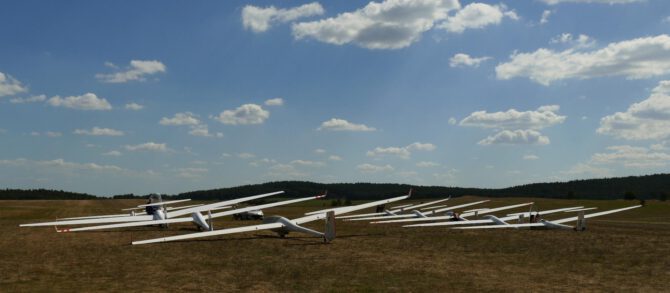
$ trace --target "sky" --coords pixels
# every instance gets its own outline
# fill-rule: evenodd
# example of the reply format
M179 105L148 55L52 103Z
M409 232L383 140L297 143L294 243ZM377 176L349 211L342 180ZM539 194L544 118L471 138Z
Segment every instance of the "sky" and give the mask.
M283 180L306 180L320 182L382 182L465 187L504 187L537 182L666 173L670 162L670 2L658 0L531 0L525 1L389 0L381 1L6 1L0 13L3 34L0 50L0 188L49 188L102 195L182 192Z

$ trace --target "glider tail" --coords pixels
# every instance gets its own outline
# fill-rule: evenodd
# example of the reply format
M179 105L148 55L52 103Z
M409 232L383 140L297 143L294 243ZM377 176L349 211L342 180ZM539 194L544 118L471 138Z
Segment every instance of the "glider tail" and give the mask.
M324 242L328 243L335 239L336 235L335 216L335 215L333 211L329 211L326 215L325 231L324 236Z
M584 216L584 211L580 211L578 215L578 217L576 225L574 229L577 231L582 231L586 230L586 220Z

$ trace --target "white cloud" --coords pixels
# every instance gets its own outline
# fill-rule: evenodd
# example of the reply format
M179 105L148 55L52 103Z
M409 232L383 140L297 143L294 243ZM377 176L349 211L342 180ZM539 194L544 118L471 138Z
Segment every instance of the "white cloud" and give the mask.
M323 154L327 152L325 149L317 148L319 149L315 149L314 152L314 153L319 154Z
M293 160L295 161L291 161L290 164L295 165L310 167L321 167L325 166L325 163L317 161L303 160Z
M456 125L458 122L456 118L454 117L450 117L448 120L448 124L451 125Z
M64 159L58 158L60 159L38 161L21 158L20 159L8 160L0 160L0 165L5 165L19 167L36 167L41 169L46 168L52 168L69 171L102 172L123 172L128 170L112 165L101 165L94 163L78 163L65 161Z
M613 4L623 4L646 1L644 0L539 0L547 4L551 5L555 5L561 3L591 3L608 4L612 5Z
M416 163L417 168L418 167L425 168L437 167L441 165L440 164L435 162L427 161L423 161Z
M390 165L387 164L382 166L380 165L374 165L366 163L365 164L361 164L356 167L360 172L365 173L370 173L389 172L394 171L394 168Z
M122 131L109 128L104 128L94 127L90 130L82 129L77 129L72 133L80 135L101 136L123 136L124 132Z
M590 164L600 165L607 164L617 164L625 166L623 167L636 168L665 167L670 163L670 154L657 150L651 150L650 148L642 147L638 147L627 145L622 145L620 146L611 146L606 149L612 152L602 153L596 153L591 157Z
M300 178L301 179L307 176L308 174L298 171L293 165L289 164L277 164L268 168L269 171L268 176L276 178L291 178L296 179Z
M317 130L341 131L376 131L375 127L370 127L363 124L358 124L352 123L346 120L337 118L333 118L323 122Z
M61 98L58 96L51 97L47 102L50 105L54 107L62 107L80 110L111 110L112 106L105 98L99 97L92 93L88 93L78 96L69 96L65 98Z
M593 166L589 164L582 163L578 163L566 171L562 171L561 173L568 175L578 176L583 177L607 177L611 175L609 169L600 167Z
M255 156L254 154L245 152L243 153L241 153L237 154L238 157L243 159L247 159L254 158Z
M558 35L550 40L550 44L566 44L572 47L572 49L581 49L590 48L596 45L595 40L587 35L583 34L578 35L575 39L571 33L563 33Z
M394 0L387 0L380 3L376 2L370 2L364 7L352 12L341 13L335 17L309 22L296 23L292 27L294 39L312 38L329 44L342 45L351 43L369 49L397 49L406 47L420 39L421 35L432 28L436 22L446 18L449 11L460 8L459 0L420 0L416 1Z
M46 133L45 131L45 135L49 137L61 137L62 135L62 133L60 132L47 131Z
M200 124L200 120L198 120L194 114L190 112L185 112L181 113L176 113L172 118L162 117L158 124L169 126L180 126L187 125L192 126Z
M102 155L107 156L121 156L122 154L121 152L116 150L114 150L107 152L102 154Z
M96 78L102 82L113 83L124 83L130 81L145 81L147 76L165 72L167 67L162 62L155 60L132 60L126 71L107 74L96 74Z
M587 52L577 51L574 47L561 52L556 52L550 49L542 48L530 53L513 53L509 62L499 64L496 68L496 78L505 80L517 77L527 77L532 80L543 85L550 85L553 81L573 78L582 79L610 76L623 76L629 79L643 79L670 73L670 36L664 34L653 37L644 37L610 44L604 48Z
M479 67L480 64L485 61L491 59L491 57L486 57L488 56L475 58L463 53L458 53L453 56L450 60L450 67Z
M549 22L549 18L553 12L550 10L544 10L543 12L539 23L541 24L545 24Z
M177 178L178 177L190 179L194 179L203 177L209 170L206 168L201 168L188 167L184 168L178 168L175 170Z
M221 138L224 136L223 133L219 132L215 133L210 133L207 125L196 125L198 126L193 126L189 132L190 135L204 137L214 137Z
M528 129L530 130L504 130L486 138L478 142L479 145L506 144L527 144L546 145L550 143L549 137L543 135L538 131Z
M272 98L274 99L269 99L264 102L265 105L268 106L280 106L284 105L284 100L281 98Z
M10 99L10 103L14 104L29 103L40 102L44 102L46 99L46 95L36 95L38 96L34 96L26 98L14 98Z
M261 124L270 117L270 112L263 109L260 105L252 104L244 104L234 110L225 110L215 117L213 118L224 124L231 125L238 125Z
M457 174L461 172L460 171L452 168L445 173L434 173L432 174L435 179L438 180L445 180L450 181L456 179Z
M659 82L658 86L652 90L651 95L646 99L640 102L632 104L625 112L619 112L603 117L600 121L600 126L596 132L600 134L611 135L620 138L630 140L659 139L670 137L670 80Z
M411 156L411 152L415 150L420 151L432 151L436 149L435 145L428 143L424 143L416 142L404 147L377 147L373 150L366 152L367 156L373 157L390 156L395 156L399 157L403 159L407 159Z
M523 156L523 160L537 160L540 158L536 155L530 154Z
M340 156L336 155L330 155L329 158L329 160L334 161L340 161L343 159Z
M162 152L166 152L170 150L165 143L146 142L148 143L146 143L135 145L128 145L124 146L125 149L131 151L149 151Z
M505 16L513 20L518 20L519 18L517 14L512 10L508 10L504 4L496 5L490 5L482 3L471 3L460 10L453 16L448 18L441 24L438 27L453 33L461 33L467 29L480 29L489 25L499 25Z
M125 109L136 111L142 110L144 107L145 106L135 103L129 103L125 105Z
M460 122L460 126L465 126L485 128L504 129L534 129L538 130L558 124L563 123L567 116L562 116L555 113L561 108L557 105L548 105L540 107L534 111L527 111L521 112L513 109L503 112L493 112L489 113L485 111L478 111L474 112L465 118Z
M311 3L288 9L278 9L273 6L263 8L250 5L246 5L242 10L242 17L243 27L256 33L265 32L275 23L284 23L293 21L297 19L311 16L322 15L324 11L323 7L317 2Z
M18 94L19 93L27 92L28 88L22 85L21 82L11 76L11 75L0 72L0 97Z

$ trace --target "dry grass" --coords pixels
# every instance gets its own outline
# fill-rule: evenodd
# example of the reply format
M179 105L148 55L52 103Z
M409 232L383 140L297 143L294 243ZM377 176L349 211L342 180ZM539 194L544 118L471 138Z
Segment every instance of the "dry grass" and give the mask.
M371 225L359 222L338 222L338 237L332 244L322 245L319 239L296 234L280 239L268 232L247 233L189 241L130 247L130 241L193 232L192 225L177 225L162 231L155 228L141 228L98 232L56 233L50 228L17 228L18 224L62 217L108 213L118 213L119 209L141 203L128 200L103 201L0 201L0 291L120 291L124 290L195 291L443 291L449 290L464 291L668 291L667 281L670 275L670 203L650 202L643 208L590 220L588 231L581 233L566 231L459 231L440 228L410 229L392 225ZM594 205L604 209L626 206L634 202L545 200L536 199L542 209L574 205ZM293 216L315 209L328 202L310 202L303 205L266 210L266 214ZM252 223L217 220L216 228L244 225ZM488 206L525 202L527 199L493 200ZM457 198L449 204L470 201L475 198ZM322 221L307 225L322 231Z

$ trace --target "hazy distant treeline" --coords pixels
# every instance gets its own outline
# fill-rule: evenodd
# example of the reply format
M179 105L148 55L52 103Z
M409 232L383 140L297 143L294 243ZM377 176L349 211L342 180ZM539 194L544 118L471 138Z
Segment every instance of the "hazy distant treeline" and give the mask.
M579 199L620 199L625 197L629 199L658 199L665 200L670 192L670 174L656 174L653 175L581 180L565 182L537 183L497 189L468 188L436 186L415 186L404 184L366 183L334 183L328 184L300 181L283 181L218 189L194 191L173 195L164 195L164 198L190 198L196 200L218 200L229 199L283 190L286 192L280 196L289 198L309 196L321 194L327 190L328 198L356 200L371 199L378 199L406 194L411 187L414 191L413 198L434 198L450 196L476 195L492 197L533 197ZM55 190L36 189L32 190L5 189L0 191L0 199L92 199L97 197L92 195ZM112 196L112 198L146 198L146 195L125 194Z

